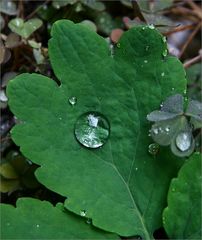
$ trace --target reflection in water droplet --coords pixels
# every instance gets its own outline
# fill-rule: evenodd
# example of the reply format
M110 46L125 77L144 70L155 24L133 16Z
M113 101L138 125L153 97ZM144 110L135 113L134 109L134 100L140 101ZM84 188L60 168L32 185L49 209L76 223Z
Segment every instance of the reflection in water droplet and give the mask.
M121 44L119 43L117 43L117 48L120 48L121 46Z
M103 146L106 142L109 137L110 130L109 123L105 117L101 114L97 112L87 112L79 117L76 123L75 128L75 135L77 140L84 146L90 148L97 148Z
M86 215L86 211L85 210L81 210L80 212L80 216L85 217Z
M135 170L137 171L138 169L136 166Z
M158 153L159 149L159 145L157 143L154 143L150 144L148 148L148 152L152 155L156 155Z
M176 138L176 145L179 150L183 152L188 150L190 147L191 146L192 138L191 134L188 132L182 132L178 134Z
M36 227L39 228L39 224L37 224Z
M73 96L74 97L70 97L69 99L69 103L73 106L77 103L77 98Z
M144 63L148 63L148 60L144 60Z

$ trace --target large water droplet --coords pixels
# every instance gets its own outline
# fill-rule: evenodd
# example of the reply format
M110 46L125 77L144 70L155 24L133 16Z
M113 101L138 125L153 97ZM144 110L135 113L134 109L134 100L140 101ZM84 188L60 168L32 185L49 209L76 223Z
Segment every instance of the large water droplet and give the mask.
M77 98L73 96L74 97L70 97L69 99L69 103L73 106L77 103Z
M101 114L97 112L87 112L79 117L76 123L75 128L75 135L77 140L84 146L90 148L97 148L103 146L106 142L109 137L110 129L109 123L105 117Z
M192 141L192 137L190 133L188 132L182 132L178 134L176 138L176 145L179 150L183 152L188 150L191 146Z
M159 145L157 143L154 143L150 144L148 148L148 152L152 155L156 155L158 153L159 149Z

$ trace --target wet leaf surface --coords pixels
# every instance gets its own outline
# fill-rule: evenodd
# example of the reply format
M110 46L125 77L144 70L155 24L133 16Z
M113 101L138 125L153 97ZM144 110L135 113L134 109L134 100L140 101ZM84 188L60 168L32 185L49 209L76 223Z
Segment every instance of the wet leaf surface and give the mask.
M23 121L11 131L14 142L21 147L21 151L34 162L42 166L35 172L41 183L54 191L68 197L64 207L79 215L85 210L85 218L92 218L92 224L100 228L118 233L123 236L141 235L145 239L151 239L154 230L161 226L161 216L162 210L165 206L166 195L170 179L175 175L183 161L174 156L165 149L161 149L156 157L148 152L148 147L151 143L148 133L150 125L146 118L147 114L157 108L164 99L172 94L183 93L186 85L185 74L181 64L177 59L166 55L166 44L161 35L151 26L147 26L134 28L123 34L112 57L106 40L84 26L63 20L56 22L52 30L52 38L49 43L49 52L54 72L61 83L60 87L53 81L46 77L36 74L23 74L9 82L8 91L10 108L17 117ZM90 149L83 146L77 141L74 132L76 123L80 116L91 111L100 113L109 121L110 129L110 135L103 147L96 149ZM70 104L68 100L74 96L77 100L76 104ZM91 123L95 126L98 120L92 119ZM26 105L23 99L26 98Z

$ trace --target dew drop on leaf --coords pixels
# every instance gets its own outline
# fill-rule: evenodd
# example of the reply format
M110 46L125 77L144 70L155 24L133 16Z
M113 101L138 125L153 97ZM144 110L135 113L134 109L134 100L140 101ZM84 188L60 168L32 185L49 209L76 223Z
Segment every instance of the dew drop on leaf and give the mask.
M165 49L162 54L165 58L166 57L168 52L167 49Z
M85 217L86 215L86 211L85 210L81 210L80 212L80 216Z
M159 149L159 145L157 143L154 143L150 144L148 148L148 152L152 155L156 155L158 153Z
M168 126L165 127L165 131L167 134L170 130L170 127Z
M161 76L164 77L165 75L164 71L163 73L162 71Z
M192 137L190 133L188 132L182 132L178 134L175 141L176 141L176 145L179 150L183 152L188 150L191 146L192 141Z
M89 218L87 218L86 223L88 224L92 224L92 220Z
M145 50L148 51L149 50L149 46L146 46Z
M79 143L88 148L97 148L102 146L105 144L109 137L110 130L109 123L105 116L97 112L88 112L86 113L81 115L78 119L75 126L75 136Z
M159 132L158 128L154 128L155 129L152 129L153 132L156 136Z
M69 99L69 103L73 106L77 103L77 98L73 96L74 97L70 97Z
M165 35L162 39L165 44L166 42L166 38Z
M151 29L155 29L155 26L152 24L150 24L149 27Z
M120 48L121 46L121 44L119 43L117 43L117 48Z

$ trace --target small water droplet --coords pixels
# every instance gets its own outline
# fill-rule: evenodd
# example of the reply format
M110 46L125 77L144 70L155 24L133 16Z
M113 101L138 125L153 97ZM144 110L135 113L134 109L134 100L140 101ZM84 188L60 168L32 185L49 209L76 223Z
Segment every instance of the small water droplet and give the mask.
M23 20L21 19L16 19L15 21L15 25L20 28L20 26L21 28L23 24Z
M176 145L179 150L183 152L188 150L190 147L191 146L192 138L191 134L188 132L182 132L178 134L176 138Z
M102 146L105 144L109 137L110 130L109 123L105 117L105 116L97 112L87 112L79 117L76 123L75 128L75 135L77 140L84 146L90 148L97 148Z
M164 35L162 39L165 44L166 42L166 37Z
M142 30L145 30L145 27L142 27Z
M166 57L168 53L168 51L169 50L165 49L162 54L165 58Z
M87 218L86 223L88 224L92 224L92 220L89 218Z
M161 109L163 107L163 103L161 103L160 105Z
M161 133L165 131L160 127L159 126L159 132Z
M158 128L155 128L152 130L155 135L157 135L159 132Z
M159 145L157 143L154 143L150 144L148 148L148 152L152 155L156 155L158 153L159 149Z
M155 26L152 24L151 23L148 27L151 29L155 29Z
M80 216L85 217L87 213L86 212L85 210L81 210L80 212Z
M176 192L174 191L177 189L173 188L171 190L172 192Z
M77 98L74 96L69 98L69 102L73 107L77 102Z
M148 51L149 50L149 46L146 46L145 50Z
M173 91L176 89L174 87L170 89Z
M148 63L148 60L144 60L144 63Z
M120 48L121 46L121 44L119 43L117 43L117 48Z
M39 228L39 224L37 224L36 227Z
M162 71L161 76L164 77L165 75L164 71L163 73Z
M167 134L170 130L170 127L168 126L167 127L166 125L165 130Z
M187 92L187 89L186 88L183 92L185 96Z
M137 171L138 169L136 166L135 170Z
M60 118L59 116L59 120L62 120L61 116Z

